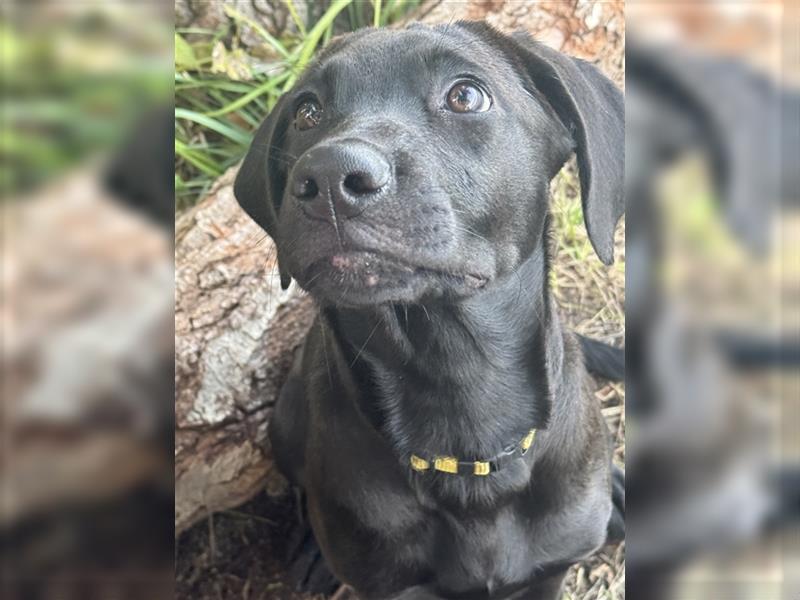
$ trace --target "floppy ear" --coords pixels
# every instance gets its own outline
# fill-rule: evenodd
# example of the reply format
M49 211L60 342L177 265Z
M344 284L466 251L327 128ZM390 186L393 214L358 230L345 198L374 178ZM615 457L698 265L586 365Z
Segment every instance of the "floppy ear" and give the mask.
M287 124L281 117L284 101L281 99L258 129L251 144L250 148L237 174L234 186L234 194L240 206L274 241L276 232L277 216L277 209L283 197L287 176L281 145L285 136ZM278 260L282 288L287 289L291 281L289 274L281 268Z
M607 266L613 262L613 242L615 227L624 210L624 150L625 146L624 123L624 100L621 91L594 66L584 61L567 56L534 41L525 34L512 36L520 66L534 83L537 89L547 100L574 140L579 171L583 212L589 238L598 256Z

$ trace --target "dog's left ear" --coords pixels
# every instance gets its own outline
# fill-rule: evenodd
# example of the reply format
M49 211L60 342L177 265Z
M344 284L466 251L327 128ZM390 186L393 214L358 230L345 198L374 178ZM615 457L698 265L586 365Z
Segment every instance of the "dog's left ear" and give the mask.
M614 230L625 208L624 193L624 164L625 132L624 100L621 91L594 66L584 61L567 56L532 40L528 35L520 34L511 37L520 67L533 82L537 89L547 100L574 140L580 179L583 212L589 238L599 258L608 265L613 262Z
M278 206L283 196L287 177L281 145L286 132L286 124L281 116L284 102L282 97L257 131L246 156L237 174L234 185L234 195L243 210L275 241ZM281 266L278 260L282 289L288 288L292 278Z

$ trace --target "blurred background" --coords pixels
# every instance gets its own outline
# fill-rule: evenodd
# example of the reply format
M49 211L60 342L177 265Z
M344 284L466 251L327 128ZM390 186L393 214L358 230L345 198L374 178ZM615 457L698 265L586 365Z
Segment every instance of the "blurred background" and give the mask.
M2 102L0 164L2 231L2 332L0 426L0 598L92 599L173 597L173 299L172 64L173 50L172 5L153 2L9 2L0 5Z
M626 275L627 461L627 592L630 598L733 599L763 600L799 597L800 569L798 526L800 514L800 422L798 408L799 275L798 262L800 115L798 44L800 25L796 4L720 2L670 3L627 2L626 105L627 271Z

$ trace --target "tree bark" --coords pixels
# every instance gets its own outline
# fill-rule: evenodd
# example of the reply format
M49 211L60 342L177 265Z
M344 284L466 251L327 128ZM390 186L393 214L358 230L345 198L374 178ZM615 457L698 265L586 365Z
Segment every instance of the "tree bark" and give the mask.
M283 292L277 273L274 244L239 207L232 193L235 166L218 180L209 195L176 223L175 388L176 410L175 467L175 513L177 534L212 512L234 507L250 499L272 479L273 485L281 485L281 479L273 469L266 437L266 426L278 393L295 353L316 313L310 299L294 285Z

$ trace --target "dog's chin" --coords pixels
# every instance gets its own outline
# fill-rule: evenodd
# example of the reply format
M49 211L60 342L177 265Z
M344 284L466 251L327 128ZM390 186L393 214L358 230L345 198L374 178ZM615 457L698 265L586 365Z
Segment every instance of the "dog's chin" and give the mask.
M322 303L352 307L360 307L391 303L415 304L433 298L462 298L476 293L486 285L489 277L459 270L434 269L410 264L395 258L372 252L359 251L338 253L312 263L296 278L301 287Z

